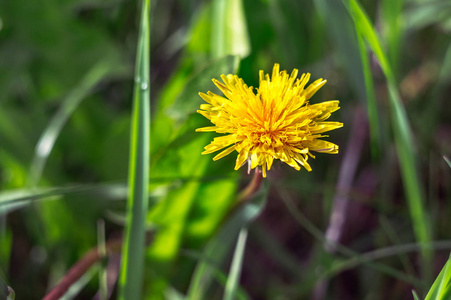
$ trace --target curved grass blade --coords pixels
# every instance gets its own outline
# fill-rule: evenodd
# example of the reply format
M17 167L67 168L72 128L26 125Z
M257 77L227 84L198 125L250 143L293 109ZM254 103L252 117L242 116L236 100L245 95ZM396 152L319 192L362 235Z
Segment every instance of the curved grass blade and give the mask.
M119 299L141 299L143 274L144 268L145 230L145 222L148 206L149 156L150 108L150 97L149 84L150 76L149 72L150 58L149 48L150 38L150 0L143 0L142 2L139 40L138 42L135 72L135 80L133 106L130 148L129 173L129 193L127 205L127 219L126 230L122 254L119 295Z
M390 102L391 114L391 118L393 125L395 143L400 164L402 177L414 231L416 238L421 244L426 245L430 244L431 238L430 230L427 216L423 207L423 193L417 172L413 141L409 124L408 119L399 94L393 72L376 33L367 16L356 0L343 0L353 19L357 32L363 36L379 62L387 81ZM426 271L430 265L429 263L432 253L425 245L422 252L424 260L423 266Z
M93 88L108 74L113 71L113 66L117 64L111 57L106 57L91 68L79 84L72 89L64 100L61 106L42 133L36 145L30 171L29 181L31 186L36 186L41 178L47 160L59 135L67 121L85 98L91 93Z
M248 229L245 227L240 230L237 242L230 270L225 289L224 300L231 300L235 299L238 283L239 285L239 280L241 272L246 243L248 234Z

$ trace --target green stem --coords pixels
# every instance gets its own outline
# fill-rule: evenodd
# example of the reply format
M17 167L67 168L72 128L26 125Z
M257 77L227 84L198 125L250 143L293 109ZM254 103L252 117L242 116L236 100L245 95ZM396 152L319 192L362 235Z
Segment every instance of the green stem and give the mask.
M150 10L150 0L143 0L140 27L140 32L137 51L134 93L129 166L129 193L127 207L127 219L125 239L122 253L121 272L119 292L119 299L141 299L144 264L145 240L145 222L148 209L149 154L150 112L149 70L150 58L149 48L150 34L150 22L149 18Z

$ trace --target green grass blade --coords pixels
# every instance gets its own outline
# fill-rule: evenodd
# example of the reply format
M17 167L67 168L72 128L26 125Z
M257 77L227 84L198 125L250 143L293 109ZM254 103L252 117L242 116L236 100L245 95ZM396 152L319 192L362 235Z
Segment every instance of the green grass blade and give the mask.
M145 239L145 221L148 208L149 155L150 111L150 81L149 69L150 61L149 45L150 37L150 0L143 0L142 5L140 32L137 51L135 78L131 135L129 170L129 193L127 207L127 218L126 231L122 255L120 282L119 299L141 299L143 274Z
M448 260L442 270L437 277L431 288L426 296L425 300L443 300L451 298L451 254Z
M92 90L106 75L112 71L112 67L116 63L111 57L107 57L99 62L91 68L79 84L75 86L63 101L61 107L51 120L41 135L37 144L36 145L30 171L29 181L31 186L36 186L39 182L47 160L60 133L69 118L79 106L81 103Z
M219 58L228 55L236 55L243 58L250 53L250 45L243 5L242 0L213 0L212 23L211 51L214 58Z
M241 229L238 238L231 266L225 289L224 300L231 300L235 299L236 294L242 267L243 260L248 232L247 227Z
M407 200L416 238L420 243L425 244L430 243L431 237L428 222L422 202L423 194L416 167L416 162L414 150L414 146L406 113L401 101L394 76L391 67L383 50L381 44L377 35L367 16L356 0L343 1L349 9L357 30L365 39L378 60L380 65L387 80L390 102L391 114L391 118L393 125L395 142L399 160L404 187L407 196ZM422 252L424 258L429 260L431 253L425 248ZM426 261L424 266L427 267Z

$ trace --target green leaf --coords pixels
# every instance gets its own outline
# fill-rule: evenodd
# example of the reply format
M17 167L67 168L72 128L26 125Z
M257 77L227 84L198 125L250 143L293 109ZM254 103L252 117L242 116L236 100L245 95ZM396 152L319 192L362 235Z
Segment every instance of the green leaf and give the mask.
M188 52L194 56L195 58L200 57L203 59L206 59L211 51L211 6L209 1L206 5L200 6L193 18L188 37L190 38L186 46Z
M140 32L139 37L136 60L134 93L130 149L129 172L129 193L127 205L127 223L122 256L119 295L119 299L141 299L144 266L145 238L145 223L148 207L149 158L150 148L149 150L150 116L150 53L149 49L150 39L150 0L143 0L141 10Z
M212 45L211 48L213 57L218 58L228 55L236 55L242 58L246 57L250 52L250 44L244 12L242 0L213 0L212 7L211 21L212 25L211 38Z

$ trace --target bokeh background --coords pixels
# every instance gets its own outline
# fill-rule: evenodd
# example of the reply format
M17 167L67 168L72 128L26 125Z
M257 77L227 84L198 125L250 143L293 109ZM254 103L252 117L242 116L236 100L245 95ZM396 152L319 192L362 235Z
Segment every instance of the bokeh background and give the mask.
M221 299L240 227L247 223L249 231L243 261L238 299L412 299L412 288L423 297L448 258L451 247L451 169L445 158L451 156L451 2L436 0L359 0L370 21L368 28L358 26L349 1L324 0L306 1L280 0L210 1L154 0L151 11L151 139L149 235L145 266L144 299L181 299L202 284L196 281L195 268L201 258L209 258L210 272L199 299ZM41 299L85 253L99 244L99 231L108 241L122 236L125 221L133 78L140 9L138 1L112 0L0 0L0 278L15 290L17 299ZM194 132L197 127L208 126L208 120L195 113L202 101L197 92L217 91L210 79L229 73L240 75L249 86L258 87L258 70L270 73L275 62L284 70L298 69L329 81L312 99L310 103L338 99L341 107L330 119L345 123L343 128L330 133L329 140L341 146L339 155L318 154L311 162L313 172L298 171L276 162L253 206L234 219L230 213L238 192L252 179L245 170L234 171L234 154L215 162L199 153L215 134ZM99 289L99 272L106 270L113 283L107 286L115 299L119 257L116 252L89 271L84 281L76 282L77 299L93 299ZM370 32L374 31L391 73L388 77L371 41Z

